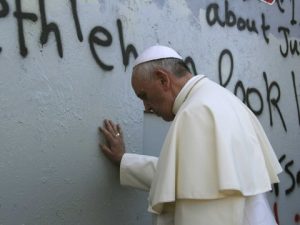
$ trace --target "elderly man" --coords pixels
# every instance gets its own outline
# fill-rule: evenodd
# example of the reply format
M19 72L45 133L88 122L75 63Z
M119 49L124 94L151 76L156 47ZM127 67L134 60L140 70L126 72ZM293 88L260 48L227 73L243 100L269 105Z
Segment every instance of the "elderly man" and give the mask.
M192 225L272 225L276 224L264 195L267 191L271 190L271 183L279 182L278 175L282 170L264 131L256 117L240 100L227 90L202 75L193 76L178 53L172 49L165 46L152 46L146 50L136 59L132 75L132 86L136 94L143 102L146 110L153 112L167 121L173 121L164 142L159 158L149 156L126 153L120 126L106 120L100 129L107 142L100 145L102 150L108 158L120 166L120 176L121 184L149 191L149 211L158 215L155 224Z

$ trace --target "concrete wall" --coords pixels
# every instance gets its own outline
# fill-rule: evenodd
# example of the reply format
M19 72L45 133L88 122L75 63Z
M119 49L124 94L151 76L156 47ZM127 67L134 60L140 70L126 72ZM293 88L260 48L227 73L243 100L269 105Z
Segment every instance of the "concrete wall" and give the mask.
M152 115L143 114L142 103L135 97L130 85L131 67L135 57L146 47L158 43L174 47L185 57L194 73L202 73L234 92L256 113L267 133L284 169L280 177L281 182L268 197L280 224L289 225L300 223L300 155L299 151L300 117L299 111L300 75L300 2L295 0L278 2L271 6L256 0L217 1L209 0L162 0L144 1L130 0L126 1L90 0L0 0L0 190L0 225L58 224L109 225L119 225L151 224L151 219L147 212L146 193L120 187L117 168L110 164L98 150L99 137L96 129L106 117L120 123L124 130L127 148L129 152L157 155L165 132L168 126Z

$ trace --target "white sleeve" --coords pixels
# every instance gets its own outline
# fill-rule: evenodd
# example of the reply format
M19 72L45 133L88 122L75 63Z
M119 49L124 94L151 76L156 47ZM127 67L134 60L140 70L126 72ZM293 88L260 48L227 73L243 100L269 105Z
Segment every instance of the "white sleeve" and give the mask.
M120 166L120 181L121 185L128 186L146 191L149 191L150 189L153 177L156 171L156 166L158 159L157 157L142 155L136 154L126 153L122 158Z

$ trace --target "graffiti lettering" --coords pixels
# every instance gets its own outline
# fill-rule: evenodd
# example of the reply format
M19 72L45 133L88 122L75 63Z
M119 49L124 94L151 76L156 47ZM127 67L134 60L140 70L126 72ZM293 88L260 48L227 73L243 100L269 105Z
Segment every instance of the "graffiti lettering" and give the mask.
M292 17L290 21L290 23L292 26L297 24L297 21L295 19L295 0L290 0L291 2L291 10L292 14L291 18ZM283 6L283 4L284 0L277 0L276 3L277 1L277 5L280 12L283 13L285 12L285 10Z
M63 51L61 37L59 29L57 24L53 23L47 23L45 8L45 4L44 0L39 0L39 6L41 17L41 24L42 26L40 38L40 43L43 45L47 43L49 35L52 31L54 33L56 40L58 53L61 58L63 57ZM26 13L22 11L21 2L20 0L15 1L16 6L16 10L14 13L15 18L16 16L18 27L20 54L24 57L26 57L28 53L28 50L25 43L23 23L24 19L30 20L36 22L38 18L36 14L32 13ZM81 30L77 13L77 7L76 0L71 0L71 4L74 21L78 38L82 42L83 38ZM3 2L3 9L9 8L7 4L7 7ZM7 9L5 12L9 10ZM2 15L5 16L6 14ZM1 1L4 2L6 1Z
M0 10L1 8L0 13L0 18L2 17L6 17L8 15L9 11L9 6L7 2L5 1L7 0L0 0L0 7L1 5Z
M263 111L264 106L263 99L261 94L256 88L252 87L245 89L244 85L241 80L238 80L234 88L234 93L237 97L238 95L238 91L241 90L242 97L241 95L240 99L250 108L255 115L260 115ZM219 83L224 87L226 87L229 83L232 77L234 65L234 62L232 53L228 49L224 49L221 53L219 59L218 65L219 75ZM228 56L229 60L229 69L230 67L229 73L225 82L223 80L222 63L225 56ZM250 100L251 96L255 96L258 98L259 106L257 109L254 107Z
M0 18L3 17L7 16L9 12L9 8L8 3L4 0L0 0L0 10L1 8L0 13ZM0 54L2 51L2 47L0 47Z
M58 27L57 24L53 23L53 22L48 24L47 21L45 11L45 5L44 0L39 0L39 4L40 8L41 16L42 29L40 39L41 44L43 45L47 43L50 31L51 32L53 32L55 36L57 45L57 49L60 57L62 58L63 56L63 52L61 38L60 32Z
M239 90L241 91L241 95L240 99L252 110L255 115L259 115L262 114L264 107L264 102L260 91L254 87L250 87L246 89L242 81L238 80L234 88L234 94L238 96ZM278 83L274 81L269 84L268 81L266 72L263 72L263 76L267 93L267 103L269 111L270 122L270 126L273 126L273 122L272 105L276 109L278 113L284 129L287 133L287 129L284 118L279 106L280 96L281 91ZM234 62L232 54L228 49L224 49L221 53L219 59L218 65L219 75L219 82L224 88L228 85L232 77L234 65ZM225 56L229 56L229 65L230 71L228 75L226 80L223 80L223 75L224 77L222 63ZM258 104L255 108L251 102L251 96L256 98ZM273 98L272 93L277 93Z
M298 100L297 90L296 88L295 75L294 71L291 72L292 76L293 86L295 96L296 106L297 106L298 120L299 126L300 124L300 112Z
M282 6L283 0L278 0L276 1L279 11L282 13L286 12L285 11L283 7Z
M101 26L96 26L96 27L92 29L89 35L89 42L90 48L92 55L96 62L102 69L106 71L110 71L114 68L112 65L108 65L103 62L99 57L96 52L95 45L97 45L105 47L111 46L113 39L112 34L105 28ZM123 32L122 23L120 19L117 19L117 25L119 36L119 40L122 54L123 62L124 67L125 65L125 70L127 69L126 68L129 64L130 55L132 54L134 58L137 58L138 54L133 44L130 44L125 47L124 41L124 37ZM102 39L96 35L101 35Z
M229 4L227 0L225 0L225 15L223 20L221 20L219 10L219 5L216 3L209 4L206 10L206 19L209 26L214 26L217 22L220 26L225 27L225 26L232 27L236 26L238 30L243 31L247 29L249 32L253 32L258 33L258 32L255 21L253 20L250 21L250 19L245 19L241 17L237 17L233 11L229 9Z
M287 175L287 176L290 181L290 185L284 189L284 192L285 196L290 195L295 191L296 187L296 182L299 186L299 181L298 183L300 171L299 170L295 176L291 168L294 164L294 160L290 160L285 163L285 161L287 158L286 154L283 154L279 159L279 161L281 165L284 164L282 167L284 168L285 175ZM280 224L279 211L278 203L276 202L274 202L273 206L273 210L274 214L277 224ZM281 182L279 183L275 183L273 187L274 193L277 198L280 194L279 184L282 185L284 184ZM297 212L294 217L294 220L297 224L299 221L299 215Z
M288 28L280 26L279 28L278 26L278 33L283 32L285 40L285 47L283 48L281 44L280 47L280 52L283 57L287 57L289 55L289 51L290 52L292 56L293 55L297 54L299 57L300 53L300 42L299 42L296 40L290 40L289 37L290 30Z
M267 72L259 72L262 85L261 90L254 86L247 85L245 81L241 78L234 80L235 59L232 53L229 49L224 49L220 54L218 60L218 77L220 85L227 87L233 82L233 93L240 98L254 114L258 116L262 114L265 110L269 117L269 122L271 127L278 122L287 133L287 128L284 115L280 107L281 100L282 102L281 91L284 86L280 86ZM24 58L28 56L29 52L26 45L25 35L26 28L24 24L29 22L39 26L39 44L44 48L50 38L55 38L56 50L60 58L64 58L64 49L62 37L64 30L57 22L50 21L50 11L47 11L47 5L51 1L38 0L38 12L23 11L22 6L25 3L20 0L9 1L5 0L0 0L0 19L7 17L11 8L8 3L14 2L15 6L15 10L13 14L18 34L19 54ZM117 65L112 64L103 53L103 49L107 50L114 44L118 44L119 50L118 54L122 57L122 62L126 71L131 61L138 56L137 50L126 34L121 20L117 19L115 22L116 29L110 30L100 24L89 28L85 40L89 45L89 49L91 57L100 68L105 71L112 71ZM206 22L210 27L219 26L229 30L240 31L244 34L256 35L252 33L261 34L261 37L255 39L254 44L258 40L263 39L266 44L270 44L271 38L269 39L268 34L271 29L267 14L258 11L257 18L252 19L242 14L233 7L232 1L224 0L222 6L220 1L211 1L206 8ZM293 29L290 28L299 22L296 20L297 10L295 4L299 2L293 0L277 0L276 3L280 12L291 12L291 17L288 17L288 21L282 24L288 24L283 26L276 25L276 32L281 38L278 48L278 52L283 57L296 56L300 56L300 43L298 39L294 38ZM276 198L281 194L290 197L300 185L300 170L295 174L296 159L291 160L284 154L279 159L288 182L278 184L274 184L274 192ZM71 25L75 26L74 35L75 41L84 42L84 34L80 22L77 5L77 0L64 0L69 2L69 12L71 20ZM297 111L293 109L298 118L298 122L300 127L300 110L298 97L299 93L298 87L296 84L296 73L291 69L291 77L287 75L287 79L292 79L291 83L285 82L285 85L293 85L292 103L296 103ZM197 74L196 65L192 57L188 56L184 60L190 70L193 74ZM278 203L276 202L273 207L275 216L278 223L279 223ZM298 223L300 220L299 214L295 214L294 222ZM237 50L241 53L244 49L248 50L247 48L238 46ZM1 55L7 49L0 47ZM255 61L249 63L250 66L254 65ZM242 0L246 4L251 1ZM250 54L256 51L251 49ZM287 8L288 3L292 8ZM221 39L219 43L225 43ZM41 15L39 19L37 15ZM236 39L245 37L237 37ZM272 60L268 59L268 63ZM112 32L116 30L115 34Z
M292 4L291 7L292 5L292 17L290 21L291 26L292 25L296 25L297 23L297 21L295 19L295 0L291 0Z
M246 103L247 102L246 97L246 91L244 85L241 80L238 80L234 88L234 94L239 97L242 101L242 102ZM241 91L242 96L240 98L238 92L240 89Z
M95 48L95 44L106 47L111 45L112 43L112 36L109 31L105 28L100 26L97 26L91 30L89 37L89 42L90 48L92 55L96 62L103 70L108 71L112 70L114 68L112 65L108 65L102 62L102 61L98 56ZM97 33L101 34L106 37L105 38L104 40L96 36Z
M261 28L263 32L263 36L265 41L268 45L269 42L269 39L266 34L266 30L267 32L270 28L270 25L266 25L265 16L262 12L261 18L262 16L262 23Z
M77 12L77 1L75 0L70 0L71 3L72 13L74 20L76 30L78 39L81 43L83 40L83 35L82 33L80 24Z
M100 46L105 47L111 46L113 39L112 34L105 27L101 26L96 26L90 31L88 40L91 52L91 53L96 62L102 70L109 71L114 67L103 62L98 55L96 49L96 45ZM40 42L43 47L48 41L49 35L53 32L56 42L58 55L63 59L63 45L61 37L61 33L58 24L51 22L50 23L47 21L45 0L39 0L39 6L41 26ZM18 32L19 52L22 57L26 58L29 52L27 48L25 39L24 30L24 21L28 20L32 22L37 22L38 18L36 14L29 12L23 12L21 2L21 0L15 0L16 10L13 14L16 19L17 23ZM137 58L138 54L133 44L125 45L123 29L121 20L117 18L117 26L121 51L123 60L123 64L125 68L129 65L130 56ZM75 26L77 37L80 42L84 41L83 40L83 34L81 28L77 10L77 0L70 0L72 14ZM9 6L6 0L0 0L0 18L8 15L9 11ZM2 47L0 47L0 54L2 51Z
M263 77L265 82L267 93L267 101L269 110L270 120L270 126L273 126L273 118L272 114L271 105L273 105L277 111L279 115L283 126L285 131L287 132L287 130L285 122L282 114L280 109L278 105L279 99L280 101L280 97L281 91L280 93L280 88L277 82L273 81L269 86L266 72L263 72ZM272 89L275 88L276 91L277 89L277 96L273 98L271 98Z
M36 14L22 12L21 1L19 0L17 0L15 1L16 5L16 10L14 13L15 18L16 16L18 28L19 42L20 52L21 56L26 57L28 53L28 50L26 46L24 35L23 20L27 19L32 21L35 22L37 21L37 17Z
M228 84L232 76L234 65L232 53L227 49L225 49L221 52L218 63L219 79L220 84L224 87L226 87ZM230 65L229 63L230 70L229 73L227 77L228 77L225 83L223 83L222 72L222 64L224 56L226 56L226 54L229 58Z
M289 51L289 44L288 39L289 29L284 27L279 27L278 30L279 34L282 31L284 35L285 39L285 51L283 50L281 44L280 47L280 52L283 57L287 57L289 52L288 49Z
M248 88L246 94L247 98L246 99L246 103L247 105L250 109L256 115L261 115L263 111L264 107L263 99L261 93L255 88ZM255 102L258 102L259 106L258 109L255 109L253 106L253 102L251 105L251 100L250 102L251 96L255 96L259 99Z
M283 154L279 159L281 166L284 162L284 166L283 166L285 174L287 175L291 183L284 191L285 195L290 195L296 188L296 184L299 184L299 179L300 169L294 176L294 174L291 170L291 168L294 164L294 160L289 160L289 161L285 163L286 157L287 158L286 154ZM277 198L280 194L279 184L281 185L282 183L275 183L274 186L274 193Z
M237 97L238 95L238 90L241 90L242 92L242 97L240 97L242 101L246 104L253 113L258 116L262 114L264 108L264 104L262 96L260 92L255 88L251 87L246 90L245 89L244 85L241 80L238 80L238 81L235 86L234 91L234 93ZM251 96L255 96L257 97L257 101L259 105L258 109L254 108L253 104L251 104L250 98Z
M224 7L221 8L218 3L212 3L207 6L206 11L206 21L209 26L213 26L218 23L222 27L236 27L240 31L244 31L246 30L251 33L259 33L256 25L256 21L253 19L245 19L241 16L237 16L235 12L229 9L229 0L224 0ZM295 55L300 56L300 42L295 39L290 39L290 30L288 27L278 26L278 33L282 33L286 44L280 44L280 52L283 57L287 57L290 53L293 57ZM266 33L272 28L266 21L266 17L263 12L261 15L261 21L260 30L267 45L270 41ZM290 23L292 26L298 23L295 18L295 4L296 4L295 0L291 0L291 10L292 16ZM285 11L283 5L283 0L278 0L277 3L279 9L283 14ZM224 8L224 12L220 11Z
M136 59L137 57L137 52L135 48L132 44L129 44L125 49L123 33L122 24L120 19L117 19L117 24L119 36L119 38L121 49L123 61L123 65L125 66L125 70L129 63L129 59L131 52Z
M285 172L288 174L291 179L292 183L290 187L285 190L286 195L288 195L295 189L296 181L292 173L289 168L294 164L294 161L292 160L286 164L284 168Z
M264 108L264 104L262 96L260 92L256 88L252 87L250 87L245 90L244 84L243 84L241 80L238 80L238 81L235 86L234 91L234 93L237 97L239 88L242 92L242 97L240 97L242 101L246 104L253 113L258 116L262 114ZM252 95L257 97L257 101L256 101L259 106L257 109L252 105L250 100Z

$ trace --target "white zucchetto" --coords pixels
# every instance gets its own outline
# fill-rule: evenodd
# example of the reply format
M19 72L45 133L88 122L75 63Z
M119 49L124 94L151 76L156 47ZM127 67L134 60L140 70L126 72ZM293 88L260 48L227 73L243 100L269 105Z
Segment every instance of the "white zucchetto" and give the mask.
M183 60L183 59L176 51L169 47L160 45L154 45L156 46L152 46L143 51L137 58L134 63L133 66L134 67L142 63L143 63L155 60L167 58L174 58L178 59Z

